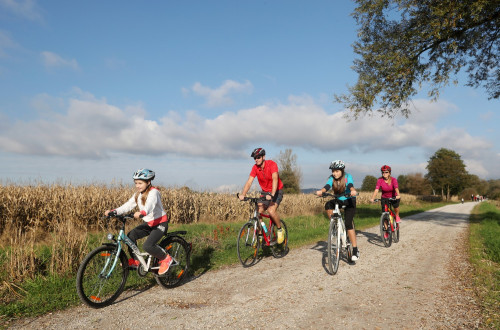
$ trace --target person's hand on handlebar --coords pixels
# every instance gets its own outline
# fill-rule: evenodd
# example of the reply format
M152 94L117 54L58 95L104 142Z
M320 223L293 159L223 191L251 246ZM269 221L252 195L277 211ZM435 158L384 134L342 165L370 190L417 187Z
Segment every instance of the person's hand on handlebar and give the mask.
M245 197L245 195L241 194L238 193L237 196L241 201L243 201Z
M323 190L318 190L317 192L316 190L316 195L320 197L323 195Z
M108 216L116 216L117 214L116 210L106 210L104 214L105 214L106 218Z

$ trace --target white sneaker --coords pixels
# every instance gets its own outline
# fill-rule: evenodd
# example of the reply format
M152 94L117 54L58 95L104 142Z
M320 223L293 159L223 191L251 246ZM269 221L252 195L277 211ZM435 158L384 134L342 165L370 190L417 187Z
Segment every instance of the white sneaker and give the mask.
M353 254L351 258L352 261L356 261L359 260L360 254L359 250L357 250L355 254L353 251Z

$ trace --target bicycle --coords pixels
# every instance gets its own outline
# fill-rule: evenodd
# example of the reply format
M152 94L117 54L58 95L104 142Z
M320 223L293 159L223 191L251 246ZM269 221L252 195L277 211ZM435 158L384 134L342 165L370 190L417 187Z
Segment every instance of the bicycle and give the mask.
M259 249L265 247L270 247L273 255L276 258L283 258L288 252L288 232L286 224L282 219L281 222L281 227L284 231L284 241L280 244L277 243L277 228L276 226L268 214L259 213L258 208L258 204L267 200L260 198L255 198L245 197L242 201L249 201L251 205L249 221L244 224L240 230L237 242L237 251L238 257L243 267L249 267L253 265L257 258ZM269 227L267 227L264 221L259 221L259 215L269 219Z
M395 220L395 216L393 207L391 202L398 200L395 197L386 199L388 202L384 204L384 211L381 216L380 221L380 232L382 241L385 247L390 247L393 241L395 243L399 242L400 234L400 228L399 224ZM374 203L383 200L381 199L374 199Z
M328 262L328 267L331 275L335 275L338 270L341 252L345 257L348 263L352 263L352 252L353 248L345 227L345 223L340 211L340 208L345 208L344 201L339 199L339 197L350 197L350 194L342 194L336 195L324 192L321 197L332 197L335 204L335 207L331 216L330 219L329 231L327 244Z
M165 288L172 288L178 286L187 274L190 264L190 254L192 246L180 235L185 235L187 231L176 231L166 233L158 245L167 251L174 260L165 274L158 276L159 260L146 252L141 252L125 233L125 224L127 220L133 219L133 215L128 215L119 215L105 217L109 221L112 217L120 221L121 225L117 236L111 233L107 234L107 239L111 242L105 242L87 255L80 265L77 274L76 285L78 294L81 300L87 305L94 308L101 308L109 305L114 302L123 291L126 283L129 272L128 258L126 252L122 249L122 245L129 246L140 263L136 271L141 278L149 273L153 274L158 284Z

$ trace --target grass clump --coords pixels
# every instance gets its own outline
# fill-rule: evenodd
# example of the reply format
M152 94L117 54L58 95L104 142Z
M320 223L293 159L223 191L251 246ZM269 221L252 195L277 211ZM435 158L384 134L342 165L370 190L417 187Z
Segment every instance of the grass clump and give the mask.
M476 206L471 217L469 244L470 248L470 259L471 263L474 268L475 280L475 285L480 301L483 319L483 324L491 328L500 329L500 210L492 204L487 202L483 202Z

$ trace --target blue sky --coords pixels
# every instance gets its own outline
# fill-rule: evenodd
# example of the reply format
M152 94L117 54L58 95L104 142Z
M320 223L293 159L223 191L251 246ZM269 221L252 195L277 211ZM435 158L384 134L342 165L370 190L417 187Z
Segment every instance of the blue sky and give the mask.
M460 154L469 172L485 179L500 179L499 100L488 100L483 90L464 87L465 79L443 90L438 102L429 102L424 85L420 96L413 101L414 110L410 118L389 119L370 116L349 122L343 119L344 109L332 100L335 93L344 93L357 79L351 68L354 57L352 45L356 39L357 26L350 15L354 8L354 2L320 1L72 1L0 0L0 182L9 183L129 183L136 168L148 167L158 172L156 183L167 186L186 186L202 190L235 191L243 186L254 162L248 155L254 147L265 147L269 159L275 158L281 150L292 148L303 175L302 187L321 187L329 174L328 165L332 160L343 159L358 187L366 175L378 176L380 165L390 164L394 175L425 172L427 161L440 147L449 148Z

